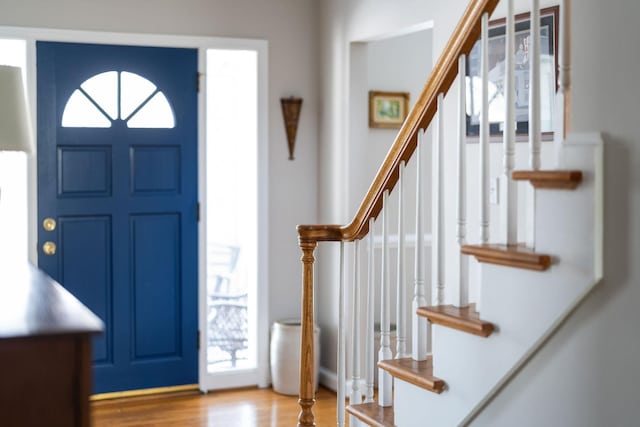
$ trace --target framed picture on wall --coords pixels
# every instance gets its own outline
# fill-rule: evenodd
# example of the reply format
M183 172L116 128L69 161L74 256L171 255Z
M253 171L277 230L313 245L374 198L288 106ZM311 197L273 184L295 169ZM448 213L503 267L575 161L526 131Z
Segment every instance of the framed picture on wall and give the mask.
M541 128L544 140L551 140L553 136L553 111L555 94L557 87L557 34L559 6L541 9L540 40L540 54ZM505 109L504 92L506 19L500 19L489 23L489 77L489 109L490 135L492 140L501 140L504 124ZM515 41L514 45L515 81L515 97L516 135L523 136L517 140L525 140L528 133L529 107L529 63L530 13L515 16ZM480 114L482 109L481 90L481 50L479 40L474 46L467 59L467 74L466 78L467 98L467 136L472 140L479 135Z
M369 91L369 127L374 128L400 128L408 114L409 92L393 92Z

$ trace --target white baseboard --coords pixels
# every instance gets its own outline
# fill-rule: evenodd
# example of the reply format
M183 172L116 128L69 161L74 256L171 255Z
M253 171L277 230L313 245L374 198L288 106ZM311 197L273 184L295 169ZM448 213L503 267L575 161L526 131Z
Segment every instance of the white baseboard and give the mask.
M323 367L320 367L319 376L319 384L337 393L337 374L333 371Z
M335 372L321 366L319 374L319 384L337 393L337 375ZM345 384L345 396L348 398L351 392L352 386L352 380L347 380ZM362 392L364 398L364 393L366 389L366 383L364 379L360 379L360 389Z

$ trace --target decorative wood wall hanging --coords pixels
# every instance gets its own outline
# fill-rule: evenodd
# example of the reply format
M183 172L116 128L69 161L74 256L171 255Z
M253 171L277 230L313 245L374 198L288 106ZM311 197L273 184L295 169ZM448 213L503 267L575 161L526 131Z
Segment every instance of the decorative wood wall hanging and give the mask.
M288 143L289 156L289 160L294 160L294 150L298 124L302 102L302 98L290 97L288 98L281 98L281 103Z

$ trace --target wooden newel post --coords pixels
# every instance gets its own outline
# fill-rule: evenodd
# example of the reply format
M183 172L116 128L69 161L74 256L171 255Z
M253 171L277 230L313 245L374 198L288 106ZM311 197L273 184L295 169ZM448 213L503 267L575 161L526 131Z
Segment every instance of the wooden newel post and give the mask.
M303 265L302 278L303 284L301 318L302 322L301 329L300 380L299 391L299 404L301 408L298 418L298 427L316 426L312 408L315 402L314 345L313 278L314 255L314 251L317 245L317 241L303 241L301 240L299 244L303 254L301 260Z

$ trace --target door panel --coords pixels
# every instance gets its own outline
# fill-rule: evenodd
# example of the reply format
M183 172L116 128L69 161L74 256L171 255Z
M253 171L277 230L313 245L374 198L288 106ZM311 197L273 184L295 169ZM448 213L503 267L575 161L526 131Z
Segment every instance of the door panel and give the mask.
M158 193L178 193L180 186L180 147L167 145L165 146L137 146L131 147L131 159L132 193L139 195Z
M59 278L61 283L65 283L68 290L86 305L105 322L104 334L94 338L93 353L94 364L113 364L112 342L113 324L111 234L111 216L78 216L76 217L58 217L58 233L60 268L62 274ZM93 253L91 257L86 257L87 241L93 242L92 247ZM79 265L77 259L83 259L83 263Z
M37 42L38 75L38 223L49 217L59 222L57 228L51 232L39 227L39 246L51 241L58 247L52 256L39 251L39 266L66 287L104 320L106 326L105 335L94 338L94 392L106 392L197 383L197 367L197 50L181 49ZM83 118L84 111L92 114Z
M111 193L111 150L109 146L87 146L78 145L74 146L59 146L57 150L58 190L58 197L64 198L81 197L109 197Z
M132 269L135 325L134 334L134 360L138 361L156 357L161 358L180 357L180 345L181 339L179 325L180 313L179 274L180 268L180 255L176 250L180 237L180 219L178 214L166 214L164 215L136 215L131 218L131 244L133 248L131 261ZM148 263L147 259L155 259L155 264ZM156 264L165 267L158 269Z

